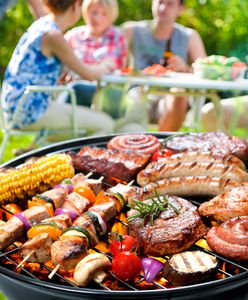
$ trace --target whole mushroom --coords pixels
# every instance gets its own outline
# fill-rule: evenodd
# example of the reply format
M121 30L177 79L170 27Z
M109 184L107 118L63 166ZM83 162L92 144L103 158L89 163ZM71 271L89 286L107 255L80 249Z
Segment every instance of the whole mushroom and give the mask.
M109 269L111 267L111 263L109 259L103 254L99 253L92 253L83 258L76 266L74 274L74 280L77 285L83 287L87 286L89 282L93 279L97 282L101 282L106 276L106 274L103 270Z

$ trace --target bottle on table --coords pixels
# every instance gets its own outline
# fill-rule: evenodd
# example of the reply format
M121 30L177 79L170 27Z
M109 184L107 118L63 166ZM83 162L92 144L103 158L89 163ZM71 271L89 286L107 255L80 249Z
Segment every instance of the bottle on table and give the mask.
M168 58L170 58L173 54L173 52L171 52L171 37L166 44L165 49L163 53L163 57L160 62L161 65L165 67L168 65Z

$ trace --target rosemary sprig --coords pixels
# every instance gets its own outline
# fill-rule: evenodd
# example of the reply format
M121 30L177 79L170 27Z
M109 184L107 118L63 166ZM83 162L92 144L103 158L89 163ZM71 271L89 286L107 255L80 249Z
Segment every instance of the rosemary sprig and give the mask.
M133 200L134 205L127 205L129 208L137 210L138 213L134 215L127 218L128 221L138 218L142 218L143 220L142 225L144 226L145 223L151 223L152 226L154 224L154 220L158 217L161 212L166 211L169 207L174 210L175 214L179 214L179 210L173 205L169 202L167 197L165 196L159 196L158 192L157 192L156 188L154 188L154 192L156 197L151 198L151 203L142 202L142 201Z

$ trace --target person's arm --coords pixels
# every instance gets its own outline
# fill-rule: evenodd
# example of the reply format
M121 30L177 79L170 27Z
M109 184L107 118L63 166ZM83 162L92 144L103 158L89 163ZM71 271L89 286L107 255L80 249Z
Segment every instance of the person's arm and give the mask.
M40 18L42 16L46 15L48 12L45 6L44 5L42 0L28 0L28 3L29 9L34 18Z
M132 40L133 36L134 22L130 21L131 22L126 22L121 25L121 27L120 27L122 32L124 36L128 42L128 44L130 44Z
M193 70L191 66L191 63L195 61L197 58L202 57L206 57L206 53L204 45L202 40L200 36L197 31L193 30L192 33L189 38L188 56L190 65L189 63L188 65L180 56L176 55L172 55L168 60L168 68L176 72L184 72L188 73L193 72Z
M189 48L188 53L189 59L192 63L193 62L198 58L201 58L206 57L206 52L204 44L201 37L197 31L193 30L193 31L189 39Z
M126 66L130 65L132 60L132 48L131 43L132 45L133 36L134 26L135 22L131 21L130 21L122 24L120 28L127 42L127 47L128 55L125 62Z
M49 56L55 56L65 64L68 68L77 73L83 78L89 80L95 80L99 78L104 74L111 71L114 67L114 62L110 59L103 61L101 64L97 65L90 66L83 63L76 57L73 51L67 43L62 33L58 31L52 31L47 33L43 36L42 43L42 51L44 55Z

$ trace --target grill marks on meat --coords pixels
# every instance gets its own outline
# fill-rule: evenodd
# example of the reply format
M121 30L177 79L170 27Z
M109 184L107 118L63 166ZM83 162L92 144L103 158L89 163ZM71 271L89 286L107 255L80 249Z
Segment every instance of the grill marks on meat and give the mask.
M167 163L190 162L209 162L220 163L226 165L235 166L245 170L246 168L244 162L238 158L233 155L217 153L209 151L184 151L186 152L177 153L170 155L172 156L165 157L156 162L153 162L148 165L154 166L152 165L156 164L159 170L163 165Z
M220 177L224 179L230 179L239 182L243 181L248 180L248 173L242 169L238 167L231 165L226 165L221 163L209 162L197 162L199 161L191 162L183 162L171 163L163 161L159 163L152 163L148 165L145 169L138 174L137 179L138 184L142 186L150 182L154 182L161 179L166 178L186 176L200 176L202 175L212 177Z
M34 262L44 263L50 260L51 256L50 252L53 241L49 236L48 233L42 233L24 243L21 249L21 255L24 259L27 255L29 255L31 251L35 252L29 257L27 261L36 263Z
M25 228L23 222L18 218L14 216L13 217L0 227L0 250L8 246L21 236L22 236L23 233ZM23 214L27 219L29 222L31 226L33 226L37 224L44 219L50 217L50 216L45 206L34 206L24 211Z
M236 260L248 260L248 216L240 216L242 217L237 217L229 220L217 227L212 227L208 232L206 238L209 245L215 252Z
M164 195L191 196L204 196L202 195L211 196L215 196L230 190L235 187L240 186L240 183L227 179L217 177L199 176L185 176L183 177L174 177L166 179L162 179L156 182L150 183L141 188L137 188L135 192L133 192L130 195L129 202L132 198L140 201L151 198L156 196L155 189L159 195Z
M215 197L209 201L204 203L200 205L199 210L200 215L205 216L213 217L216 221L220 222L224 222L232 218L240 216L248 216L248 186L241 186L228 191L228 192Z
M199 133L183 134L179 136L172 137L172 138L165 142L165 146L176 151L194 151L198 150L203 151L212 151L215 153L226 154L230 154L234 155L244 161L248 159L248 142L240 138L232 136L229 136L222 132L211 132L207 133Z
M168 197L168 201L179 211L179 215L170 207L165 211L160 213L155 220L153 224L149 223L143 225L143 218L136 218L129 221L129 233L137 239L143 250L146 255L152 255L156 256L167 255L178 253L189 248L206 233L206 228L199 215L197 212L197 208L187 200L177 197ZM130 216L137 214L137 210L131 210L127 213ZM151 200L146 200L147 203L151 203Z
M77 264L83 257L87 255L87 240L85 236L85 238L80 236L74 236L68 237L68 236L65 238L60 240L53 243L51 249L51 257L53 262L55 266L59 264L60 265L60 269L66 270L70 270L75 268Z
M85 146L80 150L78 154L73 153L69 153L73 161L73 165L76 170L86 172L86 173L91 172L97 173L103 175L108 181L112 182L114 178L116 178L128 182L134 179L138 172L145 167L148 162L150 155L141 155L131 152L115 150L111 150L93 147Z

